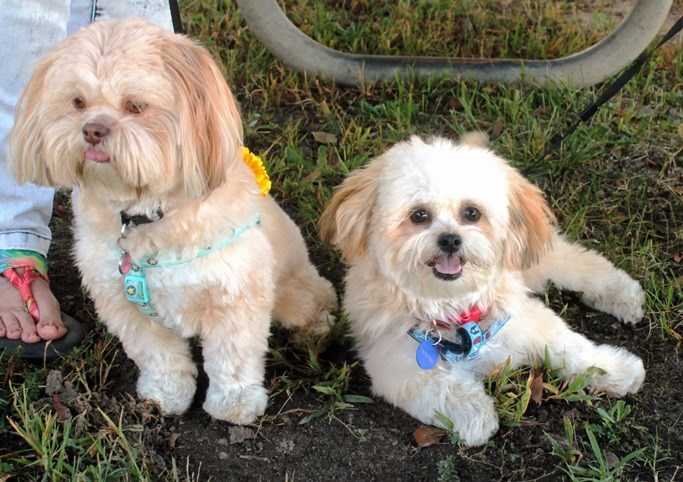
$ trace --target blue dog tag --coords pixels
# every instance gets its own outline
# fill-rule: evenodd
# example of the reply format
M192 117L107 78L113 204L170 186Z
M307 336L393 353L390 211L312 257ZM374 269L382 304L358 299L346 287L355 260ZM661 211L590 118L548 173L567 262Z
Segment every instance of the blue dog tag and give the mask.
M419 367L425 370L428 370L434 368L438 362L440 354L438 347L434 345L434 340L428 339L419 343L416 353L416 360Z

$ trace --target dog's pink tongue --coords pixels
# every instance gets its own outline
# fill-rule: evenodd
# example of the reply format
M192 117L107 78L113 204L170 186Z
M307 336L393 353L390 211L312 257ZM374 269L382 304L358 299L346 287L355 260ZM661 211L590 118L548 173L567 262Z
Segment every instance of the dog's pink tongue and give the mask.
M461 271L462 267L459 257L450 257L440 256L435 259L435 269L439 272L443 274L451 275L456 274Z
M91 160L97 162L107 162L111 159L108 153L90 148L88 148L85 152L86 159Z

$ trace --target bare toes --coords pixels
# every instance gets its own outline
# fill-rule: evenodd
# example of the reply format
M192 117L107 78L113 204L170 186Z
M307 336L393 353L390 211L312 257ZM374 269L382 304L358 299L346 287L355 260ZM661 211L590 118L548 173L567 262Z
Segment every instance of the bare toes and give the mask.
M59 338L65 335L67 331L62 322L59 304L52 293L47 283L44 279L40 278L34 281L32 288L33 295L40 312L40 319L38 325L38 332L43 339L54 339Z
M41 337L38 333L37 330L33 329L34 330L26 331L22 331L21 338L24 343L31 344L41 341Z
M30 314L25 312L20 313L16 314L16 318L21 328L21 332L20 336L23 342L28 343L36 343L41 340L40 336L37 331L35 322L33 318Z
M67 331L61 320L59 322L53 321L43 321L43 317L41 314L41 322L37 326L37 330L40 338L47 340L52 340L60 338L66 335Z
M0 314L1 323L3 324L5 333L3 334L6 338L15 340L21 338L22 334L22 329L20 324L15 315L9 312L4 312Z

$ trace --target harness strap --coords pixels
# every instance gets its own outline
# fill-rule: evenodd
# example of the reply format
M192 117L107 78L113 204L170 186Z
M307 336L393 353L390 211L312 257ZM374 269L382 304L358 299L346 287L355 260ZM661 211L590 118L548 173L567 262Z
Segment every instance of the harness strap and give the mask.
M148 285L144 270L153 268L172 267L188 263L197 259L203 257L230 245L243 235L246 231L260 223L261 219L260 215L256 214L248 223L234 230L231 235L214 245L200 250L195 256L185 259L179 258L160 261L156 255L144 257L143 261L139 263L131 263L130 270L124 277L124 293L127 299L136 305L142 314L154 319L163 324L160 318L157 310L150 300Z

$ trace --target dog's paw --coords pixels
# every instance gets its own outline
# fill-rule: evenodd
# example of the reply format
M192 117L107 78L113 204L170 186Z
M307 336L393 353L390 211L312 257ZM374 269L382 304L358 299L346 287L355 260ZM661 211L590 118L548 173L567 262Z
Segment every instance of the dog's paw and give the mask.
M452 422L453 428L465 445L470 446L478 446L483 445L499 430L499 419L494 407L493 399L487 396L464 400L461 398L446 401L447 408L443 414ZM434 417L433 424L443 426L438 417Z
M604 286L604 290L596 292L584 292L581 297L583 303L597 310L613 315L622 322L628 324L634 324L640 321L644 315L644 306L646 298L644 291L638 282L628 276L625 272L618 270L611 283Z
M232 386L220 388L216 388L212 384L207 391L206 398L203 406L204 410L216 419L223 420L240 425L245 425L253 422L260 416L264 414L268 400L268 395L266 389L260 385L249 385L244 387Z
M153 400L159 404L162 413L167 416L183 414L191 406L196 388L195 375L191 374L180 375L176 374L169 375L150 371L141 371L137 384L137 390L138 394L141 398Z
M645 371L643 363L641 359L629 352L620 348L607 345L602 345L597 348L595 356L595 366L603 370L604 373L594 375L591 382L591 388L597 391L620 397L630 393L635 393L640 389L644 381L645 375Z

